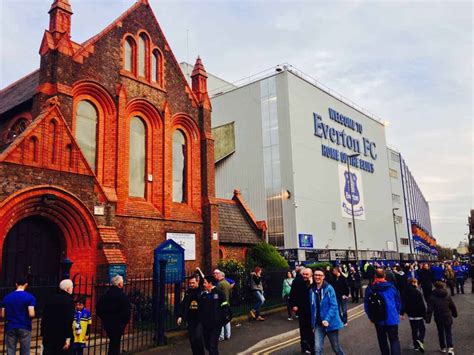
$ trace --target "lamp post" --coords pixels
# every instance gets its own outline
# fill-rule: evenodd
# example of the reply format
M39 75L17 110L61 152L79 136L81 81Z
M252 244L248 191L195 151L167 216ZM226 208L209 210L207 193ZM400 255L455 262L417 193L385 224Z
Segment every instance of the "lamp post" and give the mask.
M357 238L355 222L354 211L353 201L352 190L352 181L350 173L350 167L349 160L357 157L361 154L358 153L354 153L356 154L347 155L346 160L348 173L349 175L349 189L351 206L352 222L354 238L355 246L355 251L356 265L358 265L359 258L358 255L358 249Z
M399 258L400 257L399 248L397 232L396 226L396 222L395 217L396 217L395 212L397 210L399 210L399 208L392 208L392 213L393 221L395 236L396 245L397 253L397 258Z

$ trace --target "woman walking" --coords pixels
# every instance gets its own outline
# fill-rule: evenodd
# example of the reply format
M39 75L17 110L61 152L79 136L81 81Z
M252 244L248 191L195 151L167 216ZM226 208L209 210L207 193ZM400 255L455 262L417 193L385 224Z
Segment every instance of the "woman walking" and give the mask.
M456 282L454 270L453 272L451 265L448 264L445 271L445 277L447 286L450 288L451 296L453 296L455 295L454 291Z
M453 323L453 318L457 318L457 310L455 305L445 288L445 284L440 281L435 281L435 287L428 303L428 308L426 318L426 323L430 323L432 315L434 311L434 318L437 328L441 352L450 354L451 355L455 355L454 351L451 327Z
M255 306L250 312L251 316L258 321L264 321L265 319L260 315L260 311L261 307L265 301L263 293L262 275L262 269L257 266L251 274L250 283L250 287L254 295L256 302Z
M292 313L290 301L289 296L290 296L291 288L294 278L293 280L292 272L288 270L286 279L283 280L282 291L282 298L284 299L287 309L288 316L288 320L292 320Z

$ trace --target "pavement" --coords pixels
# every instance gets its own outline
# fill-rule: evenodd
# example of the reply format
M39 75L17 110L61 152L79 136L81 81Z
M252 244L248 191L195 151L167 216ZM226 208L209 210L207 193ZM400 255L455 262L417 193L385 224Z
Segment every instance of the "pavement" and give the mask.
M349 315L349 322L348 326L339 332L339 341L346 355L371 354L380 354L374 326L368 320L363 310L354 309ZM460 295L456 295L453 299L456 305L458 312L458 316L455 320L452 328L455 354L458 355L474 355L474 293ZM288 333L286 334L281 334L272 341L260 343L248 348L243 354L270 354L275 355L296 354L300 354L299 333ZM402 351L402 355L412 355L421 353L414 351L411 336L411 331L408 318L401 321L399 328L399 337ZM433 321L426 325L425 350L425 354L442 354L439 350L439 346L436 326ZM324 354L333 354L328 341L326 338Z
M263 323L241 318L238 323L232 326L232 339L219 342L219 350L221 354L300 354L298 320L288 321L285 308L280 308L266 315L266 319ZM349 304L349 325L340 332L340 343L346 355L373 354L380 354L374 327L368 320L364 313L362 304ZM454 321L453 330L454 344L457 355L474 355L474 294L470 293L463 295L456 295L453 299L457 307L459 315ZM182 336L174 338L172 344L139 353L140 355L163 354L176 354L183 355L192 354L188 340ZM411 331L408 319L404 319L401 323L399 330L402 351L402 355L420 354L412 349ZM436 327L433 321L426 325L427 331L425 341L426 354L440 354L439 349ZM325 340L325 354L332 354L328 340Z

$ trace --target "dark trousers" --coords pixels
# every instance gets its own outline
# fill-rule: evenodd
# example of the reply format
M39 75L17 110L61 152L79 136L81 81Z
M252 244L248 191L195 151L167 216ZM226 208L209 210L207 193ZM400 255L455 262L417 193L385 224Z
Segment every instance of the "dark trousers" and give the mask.
M301 350L302 352L307 351L314 353L314 336L311 325L311 315L305 315L300 313L298 320L299 322Z
M423 318L419 320L410 320L411 329L412 333L412 337L414 346L416 348L418 347L417 342L417 340L419 340L423 343L424 341L426 330Z
M358 303L359 301L359 287L351 287L350 290L352 300L353 304L354 302Z
M463 278L456 278L456 289L458 294L459 294L461 290L462 295L463 293L464 295L464 287L465 279Z
M454 291L455 287L455 282L454 280L450 280L447 282L447 286L449 287L451 294L451 296L454 296L455 295Z
M383 325L375 325L376 329L379 346L382 355L400 355L401 351L399 339L398 334L398 325L387 326Z
M72 351L72 355L83 355L83 353L84 349L83 344L79 343L73 343L71 347Z
M431 284L429 285L421 285L423 293L424 298L426 303L428 303L430 299L430 297L432 293L432 286Z
M291 318L292 316L292 308L290 302L289 295L285 295L287 296L284 296L285 303L286 303L288 318Z
M69 354L71 353L70 348L67 350L62 350L62 349L65 344L65 339L48 339L43 337L43 355L52 355L65 354Z
M195 325L188 325L188 335L193 355L203 355L205 354L204 350L203 337L203 330L202 325L199 323Z
M115 334L111 335L108 335L110 342L109 341L108 355L118 355L120 354L120 350L121 340L122 334Z
M209 353L209 355L217 355L219 354L218 347L218 341L222 327L220 325L219 327L209 328L203 327L203 333L204 345L206 349Z
M437 329L438 333L440 348L449 348L453 347L453 342L451 329L451 325L448 325L436 322Z

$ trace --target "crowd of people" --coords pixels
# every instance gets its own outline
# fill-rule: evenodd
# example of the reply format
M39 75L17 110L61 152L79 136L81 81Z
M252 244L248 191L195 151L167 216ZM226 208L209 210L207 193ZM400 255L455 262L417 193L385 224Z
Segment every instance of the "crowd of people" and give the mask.
M433 317L437 328L441 353L454 354L452 331L453 318L457 318L457 310L452 298L455 294L464 293L464 284L470 276L473 284L471 290L474 294L474 264L468 265L457 261L441 263L413 263L385 265L377 263L367 262L360 269L355 265L340 265L313 269L298 265L293 272L289 272L283 281L282 294L287 306L288 320L298 319L299 324L301 353L322 354L326 335L335 354L342 355L344 352L339 342L339 331L348 325L347 304L350 299L352 303L358 303L360 298L364 298L364 308L369 320L374 324L381 355L397 355L401 353L398 331L399 322L408 316L412 332L413 349L424 353L425 323L430 323ZM368 285L363 296L362 277L368 278ZM448 294L447 288L452 292Z
M42 339L42 354L47 355L69 354L82 355L89 337L92 321L91 312L86 307L86 302L83 297L73 298L74 285L70 279L64 279L59 284L58 292L52 295L46 302L42 315L40 332ZM20 355L30 355L32 324L32 320L35 316L36 299L33 295L26 291L28 284L26 279L19 277L16 281L16 289L3 298L1 308L1 317L6 319L5 334L5 339L7 355L15 355L18 341L20 344ZM109 340L108 355L119 355L121 338L126 326L130 322L131 306L129 301L123 290L124 282L122 276L118 275L111 279L112 285L99 300L96 307L97 314L101 320Z
M322 354L326 335L335 354L343 355L344 351L339 341L339 331L348 325L348 302L357 303L363 298L365 313L374 325L381 355L397 355L401 353L398 328L401 319L408 317L410 323L414 350L424 352L426 325L434 318L438 333L440 350L444 353L454 354L452 330L453 318L457 318L457 310L452 298L457 294L465 292L465 282L470 277L472 281L471 292L474 292L474 264L469 265L456 262L439 263L412 263L388 265L374 262L367 262L361 266L346 264L313 269L301 266L287 272L282 284L282 298L286 304L288 320L297 319L301 336L300 343L302 353ZM177 325L186 325L193 354L219 354L218 343L231 338L231 326L232 312L230 301L235 282L218 269L206 277L198 267L195 272L188 280L188 287L177 311ZM82 354L89 338L92 320L91 313L86 307L86 299L73 296L74 285L70 279L59 282L59 291L47 300L42 314L41 327L43 354ZM20 277L16 282L16 290L5 296L1 304L1 316L6 319L5 340L8 355L14 355L19 341L21 355L30 353L31 333L36 304L35 297L26 291L28 283ZM109 340L108 354L119 354L121 339L131 316L131 303L123 291L124 283L122 276L118 275L111 279L112 286L99 299L95 308ZM260 323L266 319L260 313L265 300L263 270L257 266L249 275L248 286L255 299L255 304L250 312L251 317ZM363 289L364 278L369 281L364 293Z

